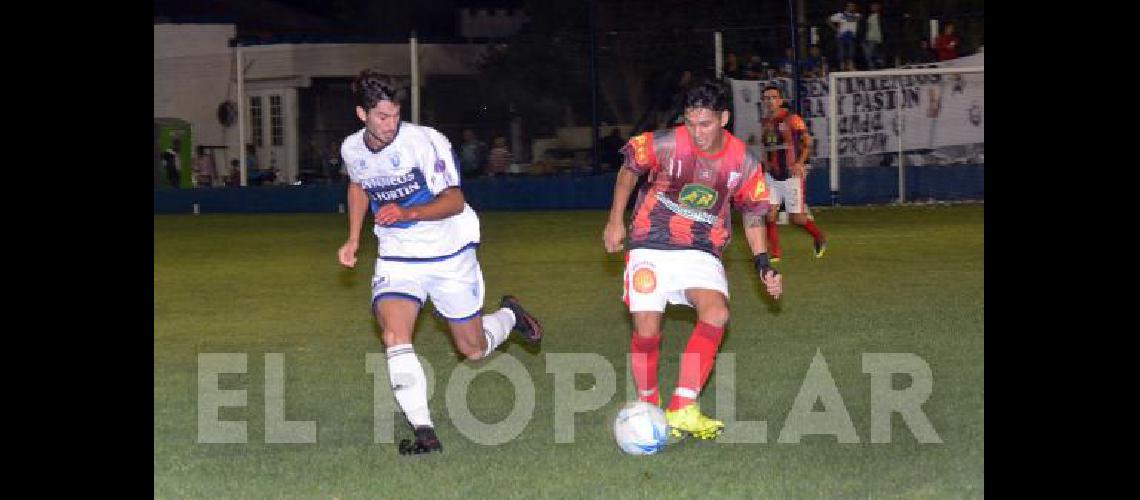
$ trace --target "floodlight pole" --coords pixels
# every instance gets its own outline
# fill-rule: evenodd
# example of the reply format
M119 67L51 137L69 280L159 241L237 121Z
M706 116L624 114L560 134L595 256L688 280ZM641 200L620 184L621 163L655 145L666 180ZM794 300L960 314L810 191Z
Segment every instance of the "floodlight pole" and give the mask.
M591 140L594 171L599 170L601 165L598 139L600 134L599 127L599 114L598 104L599 78L597 70L597 0L591 0L589 6L590 65L591 95L592 130Z
M418 46L416 32L412 30L409 43L410 51L411 96L411 123L420 123L420 91L418 55Z
M238 104L239 144L238 148L239 152L240 186L244 187L248 184L247 180L248 176L246 159L245 134L245 119L244 68L240 41L235 43Z

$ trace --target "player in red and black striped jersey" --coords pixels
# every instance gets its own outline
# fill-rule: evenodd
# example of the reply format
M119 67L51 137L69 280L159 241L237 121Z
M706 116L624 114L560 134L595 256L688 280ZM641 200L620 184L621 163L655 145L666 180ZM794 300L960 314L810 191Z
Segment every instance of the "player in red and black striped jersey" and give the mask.
M707 81L691 88L685 93L683 126L636 135L623 149L626 161L618 176L609 221L603 233L607 252L621 251L627 232L623 218L627 202L640 174L650 176L638 196L630 229L623 295L632 316L635 329L631 342L633 374L641 400L660 405L656 376L663 312L668 302L696 308L698 321L682 357L676 389L665 414L674 435L685 433L704 439L715 438L725 424L701 414L696 400L711 371L729 315L727 283L720 257L731 236L731 204L744 214L745 235L754 256L754 264L769 294L778 298L782 290L782 278L768 263L764 217L768 209L768 188L760 162L741 141L723 129L730 117L727 89L721 82Z
M779 206L783 204L793 223L802 227L813 237L815 256L821 259L826 249L826 239L809 216L810 212L806 204L806 163L812 150L813 140L802 117L787 109L780 88L768 85L763 92L763 98L768 107L769 117L762 119L762 133L771 194L770 201L772 206L767 221L768 249L774 263L781 257L776 220Z
M625 163L625 169L636 175L649 175L645 188L639 193L629 234L629 249L643 248L664 250L695 249L720 257L731 235L730 204L736 204L745 211L763 213L767 208L767 193L759 160L745 150L744 143L725 131L722 149L714 154L705 153L698 147L688 127L680 126L675 128L644 133L633 138L623 151L633 159ZM741 189L746 183L750 189Z

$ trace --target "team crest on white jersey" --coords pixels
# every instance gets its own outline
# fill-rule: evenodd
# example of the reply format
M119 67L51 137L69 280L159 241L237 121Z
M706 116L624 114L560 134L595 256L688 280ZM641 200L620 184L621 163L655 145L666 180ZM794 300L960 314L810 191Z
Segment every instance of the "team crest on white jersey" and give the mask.
M363 175L365 171L366 163L364 159L359 159L350 166L351 169L354 176L359 177Z

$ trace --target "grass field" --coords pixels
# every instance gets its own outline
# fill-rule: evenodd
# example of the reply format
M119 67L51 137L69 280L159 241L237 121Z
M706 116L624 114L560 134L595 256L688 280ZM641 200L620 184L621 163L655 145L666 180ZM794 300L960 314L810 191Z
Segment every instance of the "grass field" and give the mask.
M826 258L813 259L809 235L795 227L782 225L784 297L777 303L762 296L739 226L724 259L731 290L732 318L720 352L735 354L735 420L767 422L764 443L679 442L650 457L622 455L611 439L612 417L624 401L630 324L621 299L622 256L603 253L601 236L606 214L601 211L483 213L481 258L489 308L505 293L516 294L543 322L548 334L539 353L510 341L501 351L523 364L536 389L533 415L517 438L495 446L480 445L453 424L445 396L448 381L459 364L443 322L423 313L417 326L416 350L436 371L431 411L446 451L429 456L401 457L392 442L411 435L399 419L394 433L374 443L374 376L365 369L366 354L384 352L367 306L376 239L366 234L357 270L342 270L334 256L347 231L343 214L154 216L154 496L162 498L483 498L743 497L755 498L984 498L984 205L857 207L816 211L817 222L831 240ZM921 407L942 443L922 443L898 413L891 418L890 443L871 443L872 378L862 367L865 353L912 353L930 366L933 392ZM618 392L598 410L576 414L573 443L555 442L554 380L546 354L598 353L616 368ZM797 443L777 443L816 352L822 355L843 403L839 409L817 402L814 411L849 414L859 442L841 444L835 435L806 435ZM221 408L219 420L247 422L247 443L199 443L199 353L246 353L246 372L220 375L221 390L246 390L247 405ZM285 420L316 422L316 444L266 443L266 353L283 354ZM506 376L490 373L477 376L466 396L467 408L484 423L496 423L509 415L517 400ZM696 316L688 309L671 308L665 323L660 378L664 395L673 392L679 358ZM706 412L716 415L716 372L700 399ZM587 391L593 377L578 375L574 387ZM892 387L901 390L910 384L908 376L896 375ZM390 398L385 374L377 392Z

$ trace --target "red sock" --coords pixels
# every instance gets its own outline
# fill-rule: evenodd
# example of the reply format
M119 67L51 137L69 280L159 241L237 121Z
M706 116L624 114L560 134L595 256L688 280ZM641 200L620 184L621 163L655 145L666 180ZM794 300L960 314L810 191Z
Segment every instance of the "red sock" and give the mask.
M813 236L814 241L818 242L823 240L823 235L821 231L815 225L813 220L808 219L802 227Z
M660 397L658 390L657 372L660 349L661 336L649 337L638 336L635 331L632 337L631 344L631 369L638 392L639 400L649 402L656 405L660 405Z
M779 239L778 231L776 222L766 222L767 241L768 253L771 257L780 256Z
M706 323L698 321L682 356L676 389L668 408L670 410L677 410L695 401L706 382L714 363L724 331L724 327L716 327Z

